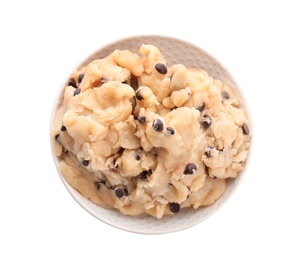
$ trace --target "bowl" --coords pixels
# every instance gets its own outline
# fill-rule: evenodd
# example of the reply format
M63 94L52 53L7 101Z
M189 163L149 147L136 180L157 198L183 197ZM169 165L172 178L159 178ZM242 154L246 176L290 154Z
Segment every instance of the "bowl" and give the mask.
M161 219L157 219L151 216L146 215L134 216L126 216L116 210L106 209L94 203L80 194L76 189L72 188L59 171L59 160L53 153L54 161L58 172L62 181L69 192L82 208L98 219L114 227L127 231L144 234L158 234L179 231L191 227L200 223L216 212L230 197L243 179L251 152L249 150L249 155L245 163L245 167L236 178L228 180L226 189L222 196L213 204L209 206L196 209L190 208L184 208L177 214L165 216ZM101 48L82 61L77 67L78 68L85 66L94 59L104 58L116 49L126 49L138 53L139 47L144 43L155 45L163 54L169 65L181 63L189 67L205 69L210 75L227 83L234 89L246 108L249 119L250 118L246 103L239 88L226 70L222 66L219 62L197 46L179 39L156 35L148 35L146 36L135 36L119 40ZM52 111L51 125L52 125L55 112L61 101L64 89L68 81L69 77L67 77L67 81L63 83L57 95ZM53 152L53 141L51 137L51 146Z

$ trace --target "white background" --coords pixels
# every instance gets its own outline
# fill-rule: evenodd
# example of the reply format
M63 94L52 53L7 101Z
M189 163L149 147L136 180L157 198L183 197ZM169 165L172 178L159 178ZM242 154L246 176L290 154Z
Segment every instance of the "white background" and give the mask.
M140 259L272 259L297 259L296 245L297 221L296 207L297 191L296 91L297 59L297 19L295 1L152 1L117 1L113 0L81 1L29 1L1 1L0 6L0 130L2 140L0 144L1 162L0 197L0 259ZM253 122L254 140L252 155L244 180L229 201L215 214L197 226L183 231L162 235L141 235L119 230L97 220L78 205L64 187L56 171L51 154L49 140L49 120L54 99L60 86L75 66L83 59L97 49L115 40L138 34L156 34L172 36L194 43L218 59L229 71L241 87L249 106Z

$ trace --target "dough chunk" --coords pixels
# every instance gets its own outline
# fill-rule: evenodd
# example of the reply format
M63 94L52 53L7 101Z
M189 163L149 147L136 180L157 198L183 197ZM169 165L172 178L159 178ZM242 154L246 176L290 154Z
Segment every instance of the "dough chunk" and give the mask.
M60 170L67 182L84 196L102 207L117 209L126 215L149 214L159 219L166 215L177 214L182 208L191 207L195 209L213 204L225 192L228 178L236 178L244 167L248 154L252 131L243 103L232 88L223 82L208 75L206 71L188 68L181 64L168 65L159 49L152 45L144 44L140 47L139 54L126 50L116 50L105 58L93 61L85 67L78 69L71 75L69 83L65 88L61 103L57 109L51 131L54 152L58 159Z

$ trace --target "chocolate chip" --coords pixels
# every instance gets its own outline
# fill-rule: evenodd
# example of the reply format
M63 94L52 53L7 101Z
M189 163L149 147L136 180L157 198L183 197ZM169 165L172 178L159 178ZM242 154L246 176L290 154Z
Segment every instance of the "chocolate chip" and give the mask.
M89 165L89 160L87 160L83 159L82 161L82 165L86 167Z
M230 96L228 92L224 91L222 91L222 97L227 100L228 98L229 100Z
M176 134L175 133L175 130L171 127L167 127L166 130L166 132L172 135Z
M73 86L71 87L77 88L76 82L74 81L70 81L68 84L68 86Z
M206 115L204 115L203 118L202 125L204 129L208 128L208 126L209 128L212 122L212 120L210 116Z
M58 133L55 137L55 139L57 142L61 142L60 135Z
M190 174L194 174L196 172L197 168L195 164L191 163L190 163L186 165L184 172L185 175Z
M116 188L115 190L115 194L118 198L122 198L124 196L124 192L123 189L119 188Z
M69 151L63 146L62 149L63 152L66 153Z
M136 155L135 158L138 162L141 158L139 155Z
M205 103L203 103L203 104L197 107L197 111L198 109L200 112L204 112L203 111L205 108Z
M65 126L63 125L62 125L60 130L63 132L67 130Z
M144 171L139 174L139 178L142 180L146 180L152 173L152 171L150 170L146 171Z
M136 91L135 95L138 100L140 101L144 99L141 94L140 90Z
M79 95L81 93L81 89L78 88L74 91L73 96Z
M211 156L211 151L209 150L208 149L205 153L206 157L210 158Z
M161 63L157 63L155 66L155 69L161 74L166 74L167 72L167 68L165 64Z
M214 148L212 146L208 146L206 152L205 150L205 154L208 158L212 157L211 152L211 150Z
M153 122L153 126L154 130L159 132L163 131L163 122L159 119L155 119Z
M176 213L180 211L180 205L177 203L172 202L174 203L169 203L169 208L171 212Z
M137 119L141 125L144 125L146 122L146 117L144 116L138 116Z
M78 79L78 83L81 83L84 77L84 74L79 74Z
M249 129L247 124L245 122L242 126L243 134L248 135L249 133Z

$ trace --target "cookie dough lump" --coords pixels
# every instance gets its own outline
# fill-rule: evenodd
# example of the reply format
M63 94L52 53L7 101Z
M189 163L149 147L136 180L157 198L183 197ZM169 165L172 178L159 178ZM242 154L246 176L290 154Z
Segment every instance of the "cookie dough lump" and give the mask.
M144 43L137 54L127 50L116 50L105 58L92 61L87 66L77 69L71 76L55 115L51 132L54 152L58 159L60 170L66 180L84 196L102 207L119 209L123 214L130 215L149 214L159 219L166 215L176 214L182 209L188 207L196 208L213 204L225 192L228 178L235 178L243 169L248 155L251 136L251 127L241 100L235 90L223 82L210 76L204 70L188 68L181 64L169 66L158 48Z

